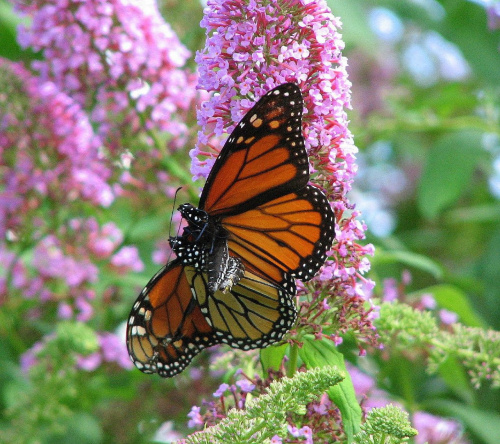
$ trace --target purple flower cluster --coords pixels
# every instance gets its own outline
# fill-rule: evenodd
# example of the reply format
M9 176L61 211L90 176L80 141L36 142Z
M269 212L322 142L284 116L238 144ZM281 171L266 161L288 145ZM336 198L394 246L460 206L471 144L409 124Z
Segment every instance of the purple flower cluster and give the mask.
M29 265L19 259L4 246L0 245L0 256L10 274L0 277L0 293L7 298L7 285L9 284L26 298L38 297L41 302L58 304L57 314L60 319L75 319L84 323L93 317L93 302L96 296L92 284L98 280L99 270L95 263L100 260L106 259L120 273L142 270L143 266L135 246L125 246L118 248L122 244L123 235L117 226L110 222L101 227L94 218L87 219L72 219L52 234L42 237L34 247L31 261ZM35 271L35 277L30 277L30 269Z
M172 136L168 148L175 149L183 145L187 131L184 122L196 95L196 76L184 68L189 53L160 14L154 1L122 0L36 0L31 2L15 2L18 11L26 17L18 33L18 40L22 46L41 52L43 58L30 61L30 67L0 59L0 78L6 87L0 97L0 255L4 266L0 272L0 303L14 303L16 296L31 299L37 297L42 303L28 313L31 318L50 322L53 318L89 322L95 317L94 310L110 299L116 288L108 288L104 294L98 294L96 286L104 271L111 275L142 271L144 267L135 246L125 244L122 232L114 222L102 223L88 216L92 212L101 211L99 219L104 220L114 213L107 209L118 199L130 206L145 205L137 197L143 192L164 200L173 195L175 188L170 177L158 167L164 159L159 133L167 132ZM97 354L81 359L82 367L90 368L101 362L116 362L125 369L131 367L124 345L118 347L115 334L99 333L101 349ZM25 307L33 307L33 303L26 302Z
M31 17L30 25L20 28L19 39L22 46L43 52L44 60L33 62L33 67L45 81L50 80L76 100L78 104L91 112L92 119L98 126L98 134L111 145L121 134L132 134L144 126L168 132L179 137L187 131L182 121L182 114L189 108L194 97L195 76L182 68L190 54L160 14L154 2L111 0L104 1L98 0L38 0L31 2L16 2L19 11Z
M289 433L295 438L301 438L299 437L305 438L305 439L301 441L305 444L313 444L313 433L310 427L308 426L304 426L300 428L300 429L294 426L289 425L288 428Z
M439 318L442 327L446 327L459 321L459 317L457 313L443 308L436 310L438 306L434 296L430 293L423 293L409 300L407 297L407 287L411 282L412 278L411 273L407 270L403 270L400 283L396 278L384 278L382 290L383 291L382 298L383 302L402 301L418 310L425 311L423 310L435 311L436 316Z
M100 366L103 362L114 363L125 369L131 369L133 365L129 358L126 346L123 338L125 337L124 332L117 334L108 332L98 333L99 350L86 356L78 356L76 366L84 371L93 371ZM50 334L38 341L29 349L21 355L20 363L21 369L24 373L28 373L31 368L39 362L38 356L44 349L46 345L55 335Z
M127 349L124 340L125 335L123 331L118 334L108 332L98 333L99 346L99 350L91 355L79 357L77 365L78 367L87 371L92 371L99 367L103 362L114 363L125 369L130 369L134 367L129 357Z
M198 113L198 121L201 127L198 145L191 151L192 163L191 171L195 177L207 177L218 151L213 147L224 133L229 133L260 96L272 88L286 82L294 82L300 86L305 99L304 131L315 183L324 188L336 213L337 225L337 236L330 260L308 290L318 296L325 290L336 297L327 302L338 313L344 303L344 318L361 336L370 341L374 334L369 313L364 307L364 303L371 293L372 282L362 277L370 265L366 255L373 253L373 246L361 246L358 241L364 238L365 226L356 218L360 215L354 211L346 196L356 171L355 155L357 151L347 125L346 108L350 108L350 85L346 72L346 60L341 53L344 45L338 30L340 24L324 1L291 0L253 1L249 3L240 1L209 0L201 25L206 28L207 40L204 50L196 55L199 72L199 87L213 94L208 102L204 103ZM314 301L308 312L313 313L325 297Z
M9 97L1 98L2 113L0 119L0 163L9 166L2 175L2 191L0 191L0 238L4 238L9 231L11 237L19 236L24 227L31 226L43 200L47 199L64 205L83 200L93 204L107 207L114 201L114 193L108 182L111 176L111 169L102 155L100 139L94 134L91 123L78 103L57 88L53 82L40 80L18 64L0 60L0 71L4 80L20 87Z

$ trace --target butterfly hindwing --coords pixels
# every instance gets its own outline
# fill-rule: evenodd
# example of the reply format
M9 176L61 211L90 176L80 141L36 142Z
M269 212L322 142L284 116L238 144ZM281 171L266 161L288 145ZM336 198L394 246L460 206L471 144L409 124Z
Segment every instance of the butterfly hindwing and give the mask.
M186 266L186 274L202 312L205 316L208 323L213 327L219 342L226 343L235 348L247 350L257 348L263 348L280 340L292 327L296 321L295 292L295 284L293 279L287 276L281 284L273 283L248 270L235 286L225 292L218 289L213 295L208 290L208 282L206 273Z
M241 213L253 208L274 198L304 187L309 179L309 164L302 134L303 99L299 88L296 84L287 83L276 88L264 95L246 115L236 127L226 142L210 173L200 199L199 207L212 216Z
M222 224L229 234L228 247L235 256L241 258L245 265L250 264L251 268L257 270L272 280L279 280L284 272L303 280L309 280L314 276L325 261L327 252L331 247L335 234L334 214L328 201L320 190L309 185L298 191L288 194L241 214L230 216L223 219Z

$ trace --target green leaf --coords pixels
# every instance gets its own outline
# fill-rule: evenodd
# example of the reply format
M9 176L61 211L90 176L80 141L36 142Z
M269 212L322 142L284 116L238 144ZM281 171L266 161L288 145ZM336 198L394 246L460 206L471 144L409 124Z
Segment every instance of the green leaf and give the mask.
M474 302L478 310L491 326L500 331L500 305L498 301L500 293L500 261L498 260L500 248L500 226L492 234L485 247L482 256L477 265L477 276L484 285L484 294L481 294L481 298Z
M450 356L439 365L438 373L452 390L458 396L466 403L472 403L475 399L475 393L471 386L469 378L462 364L453 356Z
M16 28L20 21L13 11L13 7L3 1L0 1L0 42L3 42L0 46L0 56L13 60L18 60L21 49L16 41Z
M283 358L285 355L288 345L286 343L281 345L275 346L270 346L260 351L260 358L262 367L265 372L270 369L275 370L279 370L280 369Z
M468 299L466 294L459 288L448 284L444 284L427 287L411 295L420 295L426 293L431 293L440 307L456 313L459 317L461 322L466 325L472 327L487 327L487 323L478 316L475 312Z
M308 368L322 367L327 366L337 366L337 368L345 373L346 377L341 383L329 389L328 392L330 398L337 406L341 412L344 429L348 438L348 443L352 442L354 435L359 432L362 416L362 411L356 399L354 388L349 374L345 366L344 357L337 349L335 345L332 341L326 339L320 340L315 340L313 335L308 335L304 337L303 346L299 350L299 354L302 360Z
M390 263L399 262L431 274L434 278L439 279L443 278L443 270L440 264L431 259L426 256L408 251L385 251L380 248L377 248L374 258L371 262Z
M338 1L336 0L327 0L328 6L331 8L334 15L341 18L342 22L342 33L343 39L348 46L360 47L370 51L375 51L377 42L367 20L367 15L364 9L365 4L363 0Z
M498 444L500 435L500 415L494 412L481 410L470 406L466 406L457 402L441 400L436 400L428 405L442 414L453 416L459 419L473 434L477 436L480 440L475 442L481 442L485 444Z
M422 214L429 219L435 218L444 210L456 202L469 184L473 172L480 157L482 132L474 130L463 130L447 134L436 141L429 152L426 164L420 181L417 199L419 208Z
M28 60L40 58L40 54L35 54L31 48L23 49L17 42L17 26L24 22L15 12L11 2L0 0L0 56L14 61L23 60Z

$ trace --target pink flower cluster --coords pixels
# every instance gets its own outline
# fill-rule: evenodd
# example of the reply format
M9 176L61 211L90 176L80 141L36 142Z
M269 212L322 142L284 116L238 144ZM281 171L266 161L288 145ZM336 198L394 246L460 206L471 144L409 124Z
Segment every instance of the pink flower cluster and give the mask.
M132 246L120 246L124 237L121 231L115 224L110 222L101 227L93 217L88 219L71 219L67 225L61 226L54 234L50 234L40 239L34 248L32 258L29 265L17 258L14 253L8 250L5 245L0 245L0 258L7 271L6 275L0 275L0 296L5 299L9 293L11 298L14 293L8 291L8 285L28 299L38 297L41 302L57 304L57 315L59 319L75 319L82 322L88 322L94 315L93 305L96 294L92 284L98 280L99 268L94 264L100 260L106 260L120 273L142 270L143 264L138 255L137 248ZM30 269L35 272L33 278Z
M2 175L2 190L0 194L0 237L4 238L9 229L14 237L23 227L32 225L31 221L45 198L63 205L71 204L76 201L85 201L106 207L114 201L114 192L108 182L111 176L111 169L101 153L101 143L99 138L94 134L91 123L79 105L58 89L54 83L40 80L18 64L0 60L0 70L4 79L19 88L9 97L1 98L3 111L0 122L0 164L12 166L6 169Z
M153 1L95 0L37 0L30 2L16 2L19 11L31 17L30 25L21 27L18 37L22 46L43 52L44 60L33 62L33 68L37 70L43 80L51 80L62 90L68 93L82 106L91 111L93 121L99 124L99 134L111 143L123 133L132 134L144 126L168 132L177 137L185 133L186 128L182 121L182 113L189 108L194 97L195 76L182 68L191 53L180 43L176 35L162 17Z
M199 71L199 88L215 93L198 111L198 121L202 128L197 147L191 151L193 175L198 178L207 176L219 151L212 146L220 144L220 135L230 133L242 117L261 96L270 89L285 82L294 82L300 86L305 100L304 131L315 184L324 188L332 203L337 219L337 235L330 260L316 279L313 293L320 295L323 288L338 302L331 301L331 308L345 300L344 319L357 318L359 323L356 329L363 332L362 337L374 337L370 314L364 309L364 302L370 297L373 282L361 276L371 267L366 256L373 253L373 245L361 246L358 241L364 238L365 225L356 219L359 215L346 198L356 171L355 155L357 151L347 124L346 108L350 108L350 83L347 78L346 61L341 52L344 44L338 31L340 23L332 14L325 1L291 0L252 1L248 3L241 1L208 0L202 25L206 28L207 40L204 50L195 55Z
M124 245L123 233L113 222L101 223L86 215L100 210L100 220L115 214L107 209L118 197L130 207L144 205L138 198L139 193L151 193L157 200L169 198L175 190L170 177L157 167L165 157L159 132L168 132L171 137L170 148L183 147L187 131L184 121L193 104L196 76L184 68L189 53L160 14L154 1L124 0L35 0L30 2L16 1L17 11L26 16L18 33L19 43L41 53L42 58L30 62L29 70L19 64L0 59L0 78L6 86L0 98L0 258L5 266L0 271L0 303L15 303L15 297L38 298L42 303L28 314L33 318L49 321L55 317L85 322L94 318L94 310L114 292L109 287L104 294L98 294L95 286L104 271L112 275L141 271L144 266L134 245ZM106 344L113 341L102 333L100 361L121 361L106 354ZM131 365L125 355L126 369ZM25 301L26 308L34 305Z
M98 334L99 350L87 356L79 356L77 360L77 366L82 369L88 371L92 371L99 367L103 361L117 364L124 369L131 369L133 365L129 358L126 346L123 339L124 335L119 336L114 333L104 332ZM46 336L41 340L35 343L32 347L22 354L20 360L21 370L25 373L29 372L30 368L38 363L38 354L43 351L48 341L49 341L55 336L51 334Z
M207 42L204 50L196 55L199 72L199 88L216 93L208 103L204 104L198 114L198 120L203 129L199 135L199 144L192 156L200 154L201 146L206 145L211 135L219 136L224 132L230 132L257 99L270 89L285 82L293 82L301 86L307 111L304 118L306 141L310 153L321 168L321 172L338 194L348 190L356 169L354 155L357 151L347 126L347 119L344 108L349 107L350 95L350 86L345 69L347 62L341 53L343 42L338 32L339 22L332 14L324 1L313 2L296 0L292 1L251 2L249 6L240 1L226 2L219 0L210 0L208 4L205 16L201 23L207 30ZM193 174L206 176L209 169L202 160L193 162ZM347 208L340 200L336 205L340 208Z
M128 353L124 340L124 334L116 335L118 334L107 332L98 333L99 351L95 352L88 356L81 356L78 360L78 367L88 371L93 371L97 368L104 362L115 363L125 369L129 369L133 368L133 364L130 359Z

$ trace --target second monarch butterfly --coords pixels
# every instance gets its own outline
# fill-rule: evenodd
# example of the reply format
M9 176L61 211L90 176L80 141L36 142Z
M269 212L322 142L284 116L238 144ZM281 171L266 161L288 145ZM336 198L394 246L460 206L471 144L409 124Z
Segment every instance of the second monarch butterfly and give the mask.
M145 287L132 308L127 327L127 345L131 359L141 371L169 378L182 371L201 350L214 344L225 343L241 349L263 348L280 340L296 321L295 294L295 278L310 280L323 264L335 236L334 214L324 193L309 184L309 164L302 133L303 98L298 85L286 83L266 93L238 124L227 140L210 173L202 192L198 208L186 203L178 208L188 225L181 236L169 238L170 244L177 257L160 270Z

